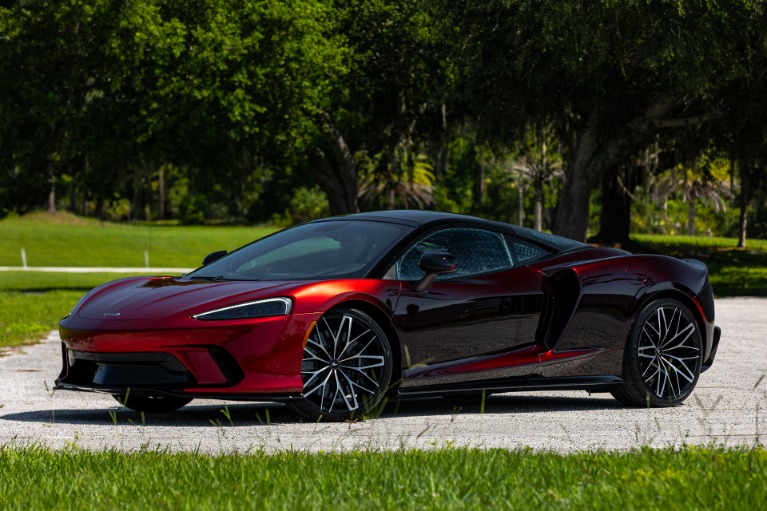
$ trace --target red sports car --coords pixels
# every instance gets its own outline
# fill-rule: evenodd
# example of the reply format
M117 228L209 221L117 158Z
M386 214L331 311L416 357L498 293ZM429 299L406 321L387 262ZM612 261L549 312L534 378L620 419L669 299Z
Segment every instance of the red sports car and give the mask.
M265 237L230 253L216 252L206 257L201 268L181 277L131 277L104 284L87 293L60 323L63 367L55 388L109 393L132 410L171 411L196 398L283 401L309 419L342 420L367 413L395 396L495 393L517 390L580 389L611 392L619 401L632 406L670 406L684 402L715 357L721 331L714 324L714 299L704 263L655 255L637 255L611 248L598 248L526 228L466 216L424 211L385 211L318 220Z

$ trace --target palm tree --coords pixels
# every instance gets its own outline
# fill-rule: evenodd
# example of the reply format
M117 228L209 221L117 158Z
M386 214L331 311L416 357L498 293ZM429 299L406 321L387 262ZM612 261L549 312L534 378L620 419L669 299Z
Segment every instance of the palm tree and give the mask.
M400 152L385 165L379 165L377 171L373 171L363 178L359 186L358 199L361 205L365 206L383 202L383 206L389 209L401 208L406 209L424 209L434 203L434 186L435 178L432 165L427 162L427 157L423 154L418 154L414 156L410 153Z
M511 170L518 173L519 202L519 224L522 225L524 217L524 207L523 203L524 193L524 188L527 183L532 184L534 195L534 227L537 231L542 229L543 204L544 200L544 187L554 179L562 175L562 161L558 158L549 158L546 141L544 139L535 150L530 150L525 154L511 161Z
M726 212L726 206L725 199L731 197L730 183L726 180L719 180L710 175L700 173L696 168L689 168L678 166L660 175L655 181L654 197L664 203L672 193L677 192L682 200L688 204L687 235L695 236L695 228L697 213L697 204L699 200L710 203L717 213L721 211Z

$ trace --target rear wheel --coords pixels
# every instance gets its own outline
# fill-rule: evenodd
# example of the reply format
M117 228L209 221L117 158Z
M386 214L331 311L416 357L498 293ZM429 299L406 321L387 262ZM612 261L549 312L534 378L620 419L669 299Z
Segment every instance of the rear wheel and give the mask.
M135 411L143 412L156 413L171 412L179 409L189 403L193 399L179 397L155 395L147 396L135 396L128 393L127 394L113 395L116 400L125 407Z
M624 382L621 386L611 391L612 395L622 403L632 406L672 406L680 404L690 395L696 384L700 373L702 353L702 337L694 316L686 306L677 300L665 298L654 301L645 307L635 320L626 344L623 364Z
M369 413L380 404L387 391L392 372L392 355L388 338L382 329L370 316L359 310L343 308L329 311L317 323L308 338L301 365L301 374L304 387L302 398L291 403L292 408L309 419L336 421L349 419Z

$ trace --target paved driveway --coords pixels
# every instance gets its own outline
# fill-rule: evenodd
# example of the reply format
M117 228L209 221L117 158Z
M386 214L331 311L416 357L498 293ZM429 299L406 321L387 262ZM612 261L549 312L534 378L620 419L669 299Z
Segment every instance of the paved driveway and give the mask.
M42 444L57 448L75 445L85 448L133 450L142 448L220 452L291 449L312 451L327 450L418 448L457 446L518 448L527 446L562 451L589 449L626 449L643 445L660 447L687 444L715 444L727 446L765 444L767 432L767 298L738 298L717 300L717 322L724 331L715 365L701 377L694 395L682 406L671 409L624 409L607 394L589 395L585 392L512 393L488 397L482 415L477 401L437 399L412 400L388 408L382 418L350 424L325 424L303 423L278 404L195 401L177 413L149 416L143 424L140 415L121 408L110 396L71 392L51 392L52 383L59 371L60 347L57 334L53 333L43 342L0 359L0 444Z

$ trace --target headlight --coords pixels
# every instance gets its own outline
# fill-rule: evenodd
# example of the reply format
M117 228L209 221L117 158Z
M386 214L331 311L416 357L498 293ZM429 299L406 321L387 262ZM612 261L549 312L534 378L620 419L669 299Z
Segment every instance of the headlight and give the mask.
M217 320L236 319L255 318L286 315L289 314L292 308L292 300L289 298L272 298L239 304L210 311L194 315L193 318L201 320Z

